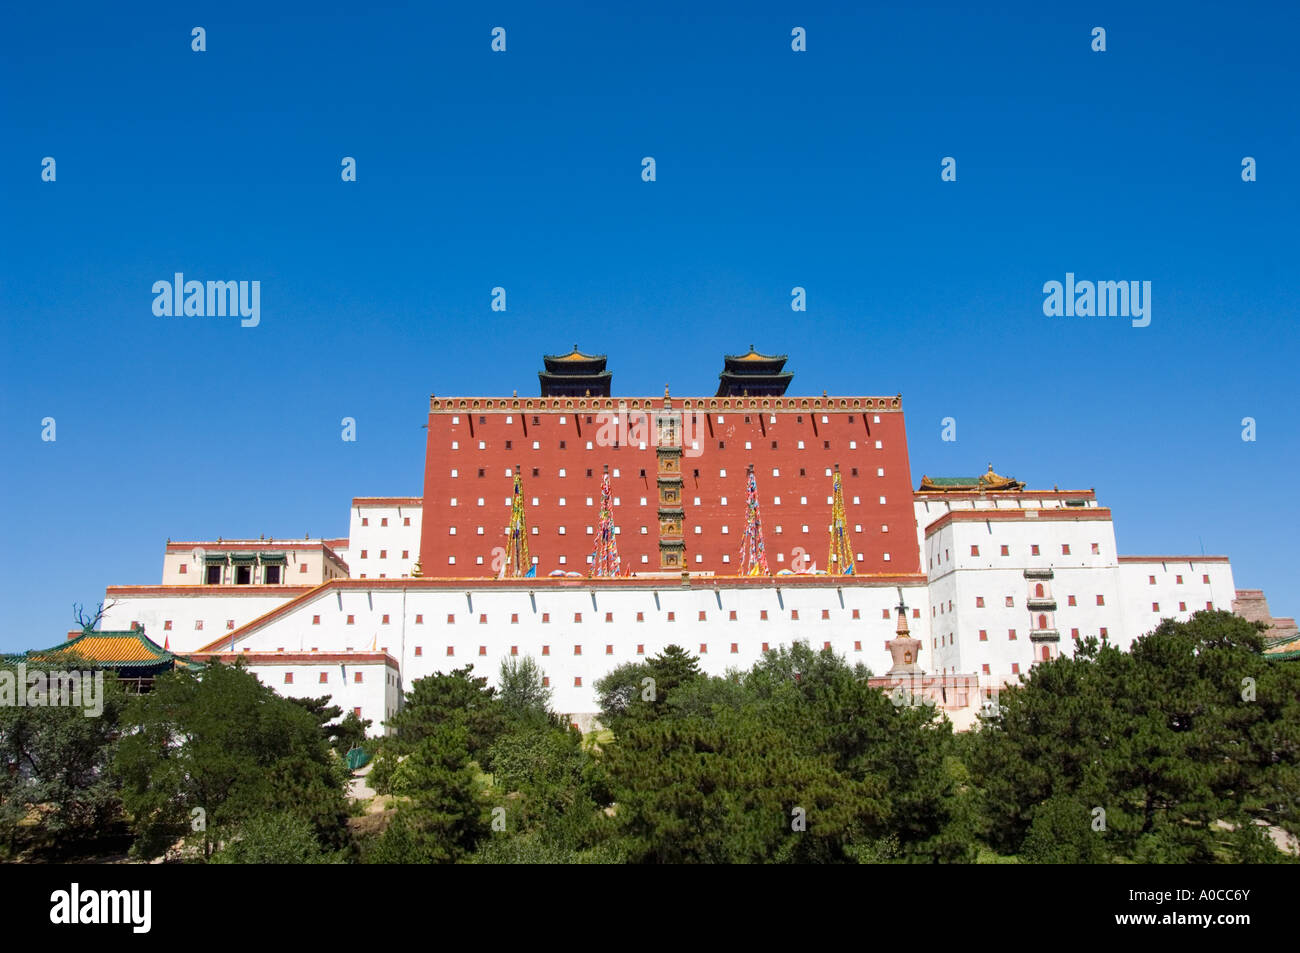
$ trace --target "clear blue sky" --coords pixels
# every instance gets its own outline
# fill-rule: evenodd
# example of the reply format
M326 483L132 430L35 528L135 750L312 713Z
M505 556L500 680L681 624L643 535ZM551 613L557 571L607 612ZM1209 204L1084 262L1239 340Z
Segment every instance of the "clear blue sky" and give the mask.
M1297 590L1297 211L1298 12L1295 3L906 5L905 11L750 2L699 13L697 3L311 5L295 12L269 3L10 5L0 40L0 435L1 439L0 651L51 644L69 628L72 602L97 603L108 585L158 582L165 539L345 534L352 495L420 494L428 394L535 394L541 354L571 347L608 353L617 394L712 393L723 356L748 347L789 354L797 393L904 394L913 476L980 473L988 462L1036 487L1092 487L1113 510L1121 553L1228 553L1239 587L1264 587L1276 615L1300 612ZM233 318L156 318L150 286L179 270L191 278L260 280L261 326L246 330ZM1042 284L1065 276L1152 281L1153 323L1138 330L1122 319L1044 317ZM340 182L341 157L356 156L359 182ZM957 157L958 182L940 182L941 157ZM792 286L807 288L808 313L791 313ZM791 27L808 29L808 52L790 51ZM489 311L494 285L507 287L508 312ZM507 28L507 53L489 51L492 27ZM641 182L640 159L655 156L659 181ZM357 418L358 442L340 440L341 417ZM207 52L190 51L191 27L207 28ZM1259 181L1242 183L1240 162L1256 156ZM958 419L958 441L940 442L944 416ZM1107 52L1090 51L1092 27L1107 28ZM57 182L41 182L42 157L57 159ZM1240 439L1244 416L1257 418L1257 442ZM41 441L41 418L56 418L57 441Z

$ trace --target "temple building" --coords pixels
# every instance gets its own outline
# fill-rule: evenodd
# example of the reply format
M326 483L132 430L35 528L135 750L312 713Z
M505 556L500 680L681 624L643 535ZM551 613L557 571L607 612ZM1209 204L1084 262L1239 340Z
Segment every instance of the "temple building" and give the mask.
M605 355L545 355L538 396L432 396L428 403L424 482L420 495L353 497L345 537L167 542L161 584L109 586L104 628L144 632L197 661L242 658L252 671L285 694L325 695L382 728L415 678L467 664L494 682L502 660L531 655L547 676L555 707L586 727L597 710L594 682L619 665L680 644L711 674L753 665L766 650L800 640L866 664L881 685L934 699L962 728L999 688L1093 635L1123 647L1167 618L1186 619L1201 609L1231 610L1239 598L1227 556L1120 554L1110 511L1092 490L1033 489L992 469L977 477L923 477L913 485L900 394L791 395L786 356L727 355L713 395L615 395Z

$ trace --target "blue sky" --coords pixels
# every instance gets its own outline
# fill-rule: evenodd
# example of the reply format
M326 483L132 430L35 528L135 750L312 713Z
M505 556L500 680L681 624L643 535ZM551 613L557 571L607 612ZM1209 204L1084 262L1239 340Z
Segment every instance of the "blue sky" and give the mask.
M751 2L698 11L697 4L311 4L24 5L6 10L0 60L0 421L5 516L0 558L0 651L36 647L62 638L75 602L98 603L106 585L158 582L164 539L345 534L351 496L420 493L428 394L535 394L541 353L581 347L609 354L616 394L712 393L724 352L788 352L796 393L904 394L913 476L981 473L988 462L1035 487L1092 487L1113 510L1121 553L1228 553L1238 587L1264 587L1276 615L1300 612L1292 535L1300 522L1295 375L1297 356L1297 20L1294 4L1092 4L906 5L903 11ZM244 329L235 318L155 317L151 284L179 270L191 278L261 281L261 325ZM1043 282L1078 277L1152 281L1152 322L1043 316ZM791 27L807 28L808 52L790 51ZM340 181L341 157L357 158L358 182ZM1242 156L1258 159L1258 182L1241 182ZM957 158L957 182L940 182L941 157ZM507 28L507 53L490 52L492 27ZM790 311L793 286L807 288L808 312ZM641 157L656 157L657 182L641 182ZM490 311L490 290L507 288L508 311ZM207 29L207 52L191 52L191 27ZM357 442L340 440L342 417L357 418ZM1090 50L1092 27L1107 29L1107 52ZM56 158L57 181L41 182L42 157ZM957 418L957 441L939 440L945 416ZM1257 441L1240 439L1245 416L1257 419ZM41 441L43 417L55 417L57 440Z

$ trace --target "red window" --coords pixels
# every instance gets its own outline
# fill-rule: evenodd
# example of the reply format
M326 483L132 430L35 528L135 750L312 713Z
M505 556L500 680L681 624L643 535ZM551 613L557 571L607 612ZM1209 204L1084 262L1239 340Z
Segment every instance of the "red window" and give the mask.
M830 613L828 609L823 609L821 618L824 620L830 619Z
M354 707L353 711L357 718L361 717L362 710L360 706L356 706L358 707Z
M202 630L204 626L203 624L203 620L196 620L195 625L195 630Z
M164 625L164 630L172 630L172 620L165 620Z
M613 612L605 612L605 623L613 623Z
M549 623L549 612L542 612L542 623Z
M1206 605L1206 609L1212 611L1213 609L1213 603L1209 601L1207 601Z
M737 621L737 610L729 610L729 621Z
M791 611L791 620L799 620L798 610L793 608Z
M576 656L582 654L582 649L581 645L575 645L573 654Z
M1012 663L1012 674L1019 674L1019 663Z
M1009 556L1009 546L1004 544L1000 548L1000 552L1001 556Z
M446 646L446 656L454 656L454 646Z
M970 556L979 556L979 549L978 545L971 545L970 550Z
M510 652L511 656L518 656L518 646L511 646Z
M1183 601L1179 601L1179 612L1186 612L1186 603Z
M1093 554L1099 554L1100 550L1099 549L1099 543L1093 542L1091 545L1091 550Z
M1152 612L1159 612L1159 602L1152 602Z
M574 677L574 687L582 687L582 677Z
M731 643L730 650L732 654L738 654L738 643Z
M354 673L354 683L359 684L363 682L363 673L359 671Z
M368 518L366 517L362 517L361 524L363 526L368 526Z
M386 517L382 517L384 518L381 518L381 526L386 527L388 524L388 520Z
M187 574L187 570L188 568L187 564L183 563L179 566L179 574Z
M831 648L831 644L829 641L825 641L823 647L824 649L828 650Z
M543 687L549 687L550 683L550 680L548 676L543 676L542 683Z
M409 558L409 551L407 550L403 550L402 552L402 556L401 558L405 560Z
M1009 640L1016 640L1016 630L1013 628L1008 630L1008 634Z
M1039 555L1039 544L1031 544L1031 554L1037 556L1035 555Z
M769 651L769 645L767 642L763 642L761 646L762 653Z
M481 613L479 617L479 624L487 624L487 617L485 613Z
M1041 612L1038 616L1038 622L1040 630L1045 630L1048 628L1046 615Z
M667 622L671 622L675 621L675 612L669 611L667 614Z
M300 564L300 574L304 574L308 571L308 567L305 562Z
M698 621L706 621L707 616L705 610L700 610L698 616Z
M1014 607L1014 598L1011 596L1006 596L1005 599L1005 605L1008 607Z
M284 684L293 684L293 672L284 672Z
M582 616L581 612L575 612L574 617L574 623L582 623Z
M455 614L448 614L446 622L450 625L455 623Z
M1107 627L1101 627L1099 631L1100 636L1102 639L1106 639L1108 635Z
M887 609L882 609L882 619L887 621L890 617L890 611Z
M987 631L980 628L979 633L979 641L987 641Z
M976 608L984 608L984 597L980 596L976 596Z
M478 654L481 656L487 655L486 646L480 645Z
M1035 598L1040 598L1040 599L1045 597L1045 589L1042 583L1038 583L1035 587Z
M512 613L511 618L511 624L518 624L518 613Z
M1203 574L1203 584L1210 584L1210 578L1208 574Z
M422 614L417 614L415 618L415 624L423 624L423 619Z
M549 645L542 645L542 656L549 656Z
M323 684L328 683L328 672L319 672L319 682Z
M320 625L320 616L317 614L312 616L312 625Z
M990 667L988 663L984 663L982 666L982 674L986 675L990 675Z
M610 655L614 654L614 648L612 644L606 644L606 655Z
M422 656L422 646L415 646L414 654L417 658Z
M1044 644L1041 648L1041 653L1043 661L1050 661L1050 647Z
M1156 585L1156 577L1153 575L1149 575L1149 585Z
M1079 638L1079 630L1077 627L1071 629L1071 633L1072 639L1077 641Z
M1096 596L1096 604L1100 606L1105 604L1104 601L1104 597L1101 593Z
M913 609L913 619L920 619L920 611L918 607L917 609ZM888 615L888 613L885 614Z
M404 517L404 521L403 525L406 526L410 526L410 517Z
M381 624L385 625L390 624L389 614L383 614L381 618Z
M707 644L701 643L700 646L700 650L699 654L707 654Z
M854 652L861 652L861 640L855 640L854 645Z
M386 549L381 549L379 559L387 559L387 554Z
M1176 585L1183 585L1183 579L1182 575L1176 575Z
M234 620L227 620L226 627L227 630L233 630L235 626L234 625Z
M636 613L636 622L644 622L644 614L641 610Z
M368 551L364 549L360 553L360 558L366 559L368 555Z
M1076 606L1077 604L1075 595L1067 595L1067 604L1070 606Z
M644 655L644 644L637 644L636 654L640 655Z
M354 616L349 614L346 618L346 624L350 625L354 624Z
M860 610L855 607L852 611L852 616L851 616L853 620L860 620Z
M1070 555L1070 544L1062 544L1062 555Z

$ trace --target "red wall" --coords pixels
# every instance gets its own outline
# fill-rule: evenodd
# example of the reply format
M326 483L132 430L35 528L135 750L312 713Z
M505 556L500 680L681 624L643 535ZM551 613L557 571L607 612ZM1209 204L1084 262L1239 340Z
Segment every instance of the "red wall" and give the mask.
M826 569L832 481L824 472L839 462L854 553L863 553L857 573L904 573L920 571L903 415L895 398L797 398L769 399L767 409L746 407L755 399L672 399L673 410L700 414L699 454L686 447L682 457L687 569L736 575L744 528L747 463L755 466L768 559L773 572L792 566L798 546L822 569ZM594 539L585 529L597 525L602 466L610 465L612 492L621 502L613 511L625 571L658 571L657 466L653 438L643 452L635 445L603 446L597 440L607 400L460 398L435 401L428 420L421 555L424 576L491 576L494 547L503 546L513 480L506 472L520 465L526 497L530 555L538 558L539 577L557 568L586 574ZM662 398L612 398L615 406L663 408Z

